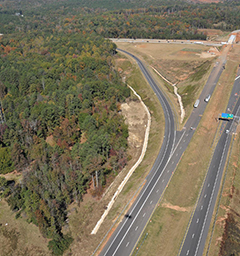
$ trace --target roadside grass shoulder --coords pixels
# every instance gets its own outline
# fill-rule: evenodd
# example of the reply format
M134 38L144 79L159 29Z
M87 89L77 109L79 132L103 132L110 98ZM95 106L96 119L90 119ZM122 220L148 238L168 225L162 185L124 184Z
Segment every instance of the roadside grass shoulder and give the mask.
M178 251L178 247L175 246L179 238L184 236L184 229L187 224L187 221L190 217L190 212L182 212L171 209L164 207L160 204L156 209L147 227L144 231L141 238L132 255L144 256L157 255L166 256L173 255L177 255ZM170 225L165 225L167 221ZM171 243L167 242L171 240Z

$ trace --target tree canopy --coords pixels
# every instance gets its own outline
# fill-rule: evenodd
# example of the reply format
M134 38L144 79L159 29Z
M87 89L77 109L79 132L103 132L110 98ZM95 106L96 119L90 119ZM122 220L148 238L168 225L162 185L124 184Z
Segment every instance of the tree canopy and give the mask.
M128 129L124 122L123 116L119 112L119 104L129 96L130 91L113 68L112 57L115 53L116 48L114 44L95 33L87 34L82 32L70 33L65 31L48 34L43 31L4 36L1 41L0 54L0 74L1 100L6 122L0 124L0 173L4 174L14 169L22 173L23 179L8 190L6 186L2 186L2 195L6 197L11 209L18 212L18 217L23 211L27 216L27 220L37 225L44 236L52 239L48 246L58 255L66 249L72 240L62 235L62 227L66 222L68 205L73 202L79 202L91 182L95 188L104 186L106 177L111 172L117 172L124 167L127 157L126 149L127 145Z

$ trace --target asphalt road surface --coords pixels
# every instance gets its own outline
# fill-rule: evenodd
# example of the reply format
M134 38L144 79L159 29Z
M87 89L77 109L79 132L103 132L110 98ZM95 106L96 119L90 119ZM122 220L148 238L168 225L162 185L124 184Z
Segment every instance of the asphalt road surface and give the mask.
M171 108L163 94L152 78L147 70L139 59L133 55L125 51L118 49L118 50L128 54L136 60L142 72L153 89L162 105L165 117L165 131L164 140L160 151L151 171L148 176L145 185L131 208L108 241L100 254L102 256L112 256L116 255L123 256L131 255L138 241L154 210L161 199L168 184L184 151L187 147L191 139L205 109L207 104L203 101L207 95L212 93L223 70L223 63L225 63L226 55L220 58L213 69L205 86L199 98L200 102L198 108L194 109L183 130L178 132L175 131L174 117Z
M195 44L209 46L214 46L216 47L224 45L220 42L203 41L183 40L176 40L158 39L138 39L120 38L110 38L111 41L115 43L143 43L162 44Z
M203 254L205 243L207 236L218 194L221 183L221 180L230 145L232 133L236 130L238 117L234 120L228 121L227 120L219 122L223 122L221 129L221 136L218 142L213 155L205 180L194 212L193 213L190 221L182 244L180 249L179 256L200 256ZM226 113L231 113L235 116L240 116L240 78L238 75L234 85L229 101Z

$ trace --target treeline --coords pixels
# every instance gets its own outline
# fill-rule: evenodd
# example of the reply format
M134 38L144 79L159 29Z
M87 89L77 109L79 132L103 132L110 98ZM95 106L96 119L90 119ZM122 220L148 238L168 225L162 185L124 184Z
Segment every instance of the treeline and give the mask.
M100 11L113 10L126 9L133 8L133 9L145 7L164 5L170 5L180 3L184 4L188 1L180 0L154 0L147 2L144 0L120 0L122 1L114 0L115 1L109 0L97 0L99 1L91 0L60 0L62 1L56 0L33 0L35 1L27 0L21 0L21 2L15 0L10 1L12 2L6 1L2 2L0 5L4 11L11 10L29 10L34 11L34 13L43 11L44 13L49 12L52 10L60 9L64 11L64 14L71 13L75 14L82 8L88 8L92 10L102 10Z
M134 9L106 12L100 16L100 15L94 17L88 24L89 29L97 32L105 37L115 38L119 37L134 38L185 39L206 39L206 35L199 33L199 29L213 29L215 28L223 30L232 31L238 29L240 25L240 19L239 15L240 9L240 4L238 3L231 5L225 4L193 5L184 3L186 4L177 4L173 5Z
M9 183L2 177L0 181L0 188L2 196L6 197L11 209L16 212L18 218L23 212L28 221L37 225L44 236L52 239L49 246L55 254L60 254L70 245L71 237L62 235L62 227L66 222L68 205L73 202L79 203L87 188L92 184L92 189L100 189L105 183L107 175L117 172L123 168L127 161L126 150L127 146L128 128L119 112L121 103L130 93L129 89L123 84L112 63L112 57L115 53L116 47L113 43L95 34L71 33L64 32L47 35L42 31L36 36L36 32L20 35L5 37L1 40L0 53L0 96L6 122L0 124L0 173L6 173L15 169L23 174L20 183Z
M70 31L79 30L83 32L90 33L95 32L107 38L115 38L119 37L134 38L185 39L206 39L206 35L199 32L199 29L213 29L215 28L227 31L231 31L239 29L240 23L240 5L239 1L225 1L220 3L202 4L194 4L184 1L161 1L151 2L151 6L142 2L138 3L134 1L121 1L117 10L106 0L96 1L90 5L90 2L83 1L49 1L47 5L42 1L36 1L31 6L27 0L21 2L21 9L16 2L15 7L22 15L17 16L6 9L7 3L0 8L0 12L2 12L2 20L0 17L1 32L5 34L12 33L18 31L26 33L29 31L43 29L49 33L66 28Z

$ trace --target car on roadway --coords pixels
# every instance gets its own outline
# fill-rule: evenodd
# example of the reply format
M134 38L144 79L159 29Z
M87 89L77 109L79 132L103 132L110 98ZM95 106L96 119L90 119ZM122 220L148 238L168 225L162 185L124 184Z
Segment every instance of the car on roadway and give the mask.
M200 102L200 100L198 98L194 104L194 108L197 108Z
M211 97L210 93L208 96L207 94L207 97L203 100L208 103Z

